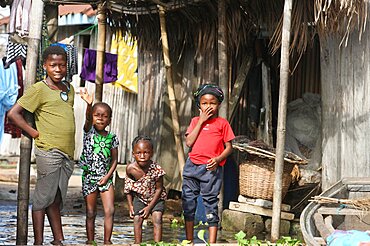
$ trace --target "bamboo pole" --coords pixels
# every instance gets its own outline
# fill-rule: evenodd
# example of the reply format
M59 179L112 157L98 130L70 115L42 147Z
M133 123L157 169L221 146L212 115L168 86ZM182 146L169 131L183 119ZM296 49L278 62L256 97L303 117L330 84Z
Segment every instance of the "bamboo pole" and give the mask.
M226 23L226 0L219 0L218 3L218 55L219 85L224 93L224 104L220 108L219 112L219 116L224 117L222 118L228 119L229 101L229 95L228 72L227 50ZM223 209L224 195L224 182L222 182L221 190L219 195L218 212L219 217L221 222ZM224 176L224 167L221 167L222 177Z
M181 134L178 115L176 103L176 99L172 74L172 67L170 59L169 48L166 27L165 11L164 6L158 5L160 21L161 34L163 54L166 71L167 85L170 105L172 121L173 126L173 130L175 141L179 166L180 177L182 181L182 176L183 170L185 163L185 159L182 140L181 138Z
M293 0L285 0L283 17L282 36L281 55L280 78L278 116L277 139L276 153L275 170L275 174L273 198L273 212L272 217L271 240L275 243L279 238L281 213L282 191L282 180L284 160L285 137L286 127L287 96L288 92L289 66L289 56L290 34L292 3Z
M19 245L27 245L28 229L28 212L29 200L30 178L30 168L32 144L32 138L22 135L20 145L20 154L19 173L18 184L17 207L17 221L16 244ZM36 75L38 51L41 37L42 24L44 4L42 0L34 0L32 4L30 15L30 29L28 41L27 55L25 75L24 88L27 89L36 82ZM33 115L25 111L24 116L26 120L29 124L33 124Z
M101 102L102 100L103 89L104 77L104 66L105 52L106 30L106 2L101 2L98 6L98 12L97 16L98 20L98 39L97 46L96 65L95 96L95 102Z

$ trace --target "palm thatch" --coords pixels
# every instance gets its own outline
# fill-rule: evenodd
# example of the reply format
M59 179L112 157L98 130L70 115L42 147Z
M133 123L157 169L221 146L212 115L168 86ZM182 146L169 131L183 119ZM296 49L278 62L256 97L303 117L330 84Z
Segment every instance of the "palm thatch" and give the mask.
M339 34L342 39L341 46L344 42L345 47L347 44L348 38L353 30L359 30L359 38L361 41L361 35L365 30L367 18L368 10L367 6L369 1L363 0L315 0L315 23L317 27L317 31L321 38L324 38L329 35L334 34Z
M166 12L167 31L171 50L178 54L187 46L196 47L197 54L201 54L205 52L215 52L215 48L217 43L217 1L205 1L199 2L188 3L186 7ZM146 50L157 49L160 44L160 29L158 16L155 12L144 15L139 15L124 14L114 11L109 11L109 16L110 24L113 29L117 28L122 29L134 37L139 37L139 50ZM234 53L239 51L239 47L249 42L251 35L255 33L257 27L255 17L248 14L242 7L239 1L231 1L227 6L227 13L228 47L230 52Z
M198 55L204 52L213 52L217 44L217 0L107 0L108 16L110 25L114 29L121 29L135 38L139 37L139 50L156 49L160 46L160 32L158 14L158 5L162 5L166 9L167 29L169 37L170 48L178 55L188 45L196 47ZM291 29L293 35L289 52L298 60L305 51L308 45L312 44L314 36L318 34L323 39L328 35L337 34L342 37L342 44L346 45L349 36L354 29L358 30L360 34L359 39L365 29L368 11L366 0L302 0L293 2ZM272 54L276 53L281 45L281 35L284 0L228 0L227 5L227 35L229 54L236 55L243 46L247 46L253 38L258 37L262 31L270 32L270 49ZM46 0L47 3L66 4L76 4L87 3L95 6L102 1L96 0Z

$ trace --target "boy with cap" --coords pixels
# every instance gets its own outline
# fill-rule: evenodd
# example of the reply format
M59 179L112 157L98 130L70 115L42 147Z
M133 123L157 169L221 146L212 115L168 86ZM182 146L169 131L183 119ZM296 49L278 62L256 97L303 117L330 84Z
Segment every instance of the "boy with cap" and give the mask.
M195 100L199 110L199 116L193 118L186 132L186 145L191 148L183 172L182 201L184 213L186 234L186 238L193 243L194 225L194 220L197 203L197 197L202 194L203 202L205 207L207 220L209 227L209 243L216 243L219 218L218 215L218 196L220 192L222 181L222 167L225 163L227 158L232 152L232 147L231 142L235 137L230 125L227 120L218 116L218 112L220 105L224 98L223 92L217 85L211 84L205 84L200 86L194 94Z

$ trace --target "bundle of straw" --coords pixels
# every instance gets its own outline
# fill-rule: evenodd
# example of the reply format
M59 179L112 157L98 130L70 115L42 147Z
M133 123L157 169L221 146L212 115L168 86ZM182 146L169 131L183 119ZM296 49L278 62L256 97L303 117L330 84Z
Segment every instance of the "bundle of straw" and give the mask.
M328 197L318 196L314 196L312 200L309 200L316 202L320 204L339 204L344 205L347 207L356 209L364 211L370 211L370 198L354 199L341 199Z

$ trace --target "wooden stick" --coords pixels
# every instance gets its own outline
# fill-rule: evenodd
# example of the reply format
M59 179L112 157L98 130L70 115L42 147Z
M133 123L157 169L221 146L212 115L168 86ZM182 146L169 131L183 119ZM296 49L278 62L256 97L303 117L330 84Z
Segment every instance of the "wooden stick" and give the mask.
M285 0L284 6L283 17L282 39L281 46L281 58L280 75L279 98L278 112L277 141L276 150L275 171L275 175L273 197L273 212L271 230L271 241L276 242L280 236L280 218L282 195L282 181L284 162L285 137L286 127L286 118L289 74L289 58L290 32L291 24L292 0Z
M176 99L172 74L172 68L170 58L166 27L165 11L164 6L158 5L160 21L161 33L162 46L163 52L164 62L166 70L167 85L170 104L171 114L172 118L173 130L175 141L177 152L178 160L180 175L182 181L182 176L183 168L185 164L185 159L182 141L181 137L180 128L177 109L176 103Z
M106 12L105 14L106 8L105 3L100 3L98 6L98 41L97 45L96 64L96 78L95 83L96 87L95 88L95 102L101 102L102 100L103 89L104 75L104 66L105 52L106 30Z

